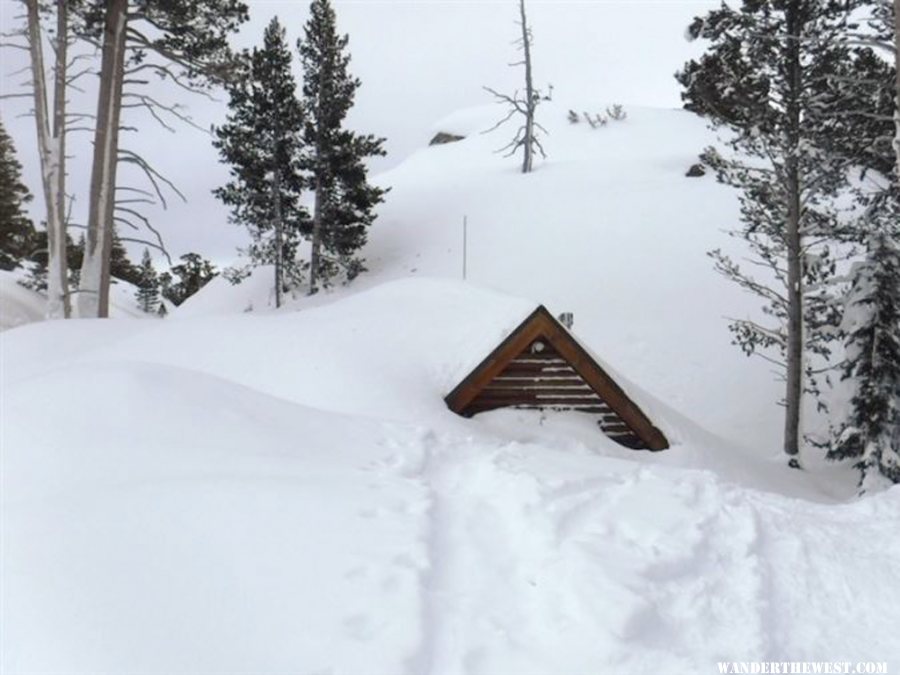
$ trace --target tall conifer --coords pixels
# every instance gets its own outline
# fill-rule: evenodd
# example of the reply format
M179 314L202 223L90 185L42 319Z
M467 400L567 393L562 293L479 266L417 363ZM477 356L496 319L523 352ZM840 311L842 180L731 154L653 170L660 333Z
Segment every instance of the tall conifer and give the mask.
M148 249L145 248L139 270L139 278L137 283L138 289L136 293L136 298L142 311L149 314L157 312L160 300L159 295L159 280L158 275L153 266L151 257Z
M15 269L23 259L29 256L35 233L31 221L26 214L23 207L32 198L27 188L21 181L21 165L17 160L13 143L0 121L0 269Z
M839 314L829 284L834 272L834 243L849 237L833 205L833 197L847 187L848 168L855 159L839 151L835 142L836 122L848 103L835 84L835 73L841 73L853 53L846 40L839 39L848 32L849 11L858 0L744 0L738 9L726 5L695 20L688 30L691 37L709 40L710 48L698 61L690 61L677 76L686 89L684 97L689 105L707 115L713 125L729 132L724 148L710 148L704 155L721 181L738 189L741 195L741 224L731 232L748 243L753 255L748 269L721 251L712 252L718 271L761 298L765 321L739 318L731 325L735 341L748 354L758 353L783 368L785 417L783 446L792 466L799 466L803 392L815 391L814 356L827 357Z
M230 110L226 124L216 130L215 145L231 168L231 181L214 193L231 208L233 221L248 227L253 240L248 252L252 264L273 264L275 271L275 305L280 307L283 289L300 282L300 265L296 258L296 249L302 233L310 230L307 213L299 200L304 184L300 163L303 126L303 111L296 94L296 85L291 69L292 55L285 41L285 33L276 16L265 30L263 44L247 55L245 70L229 87Z
M304 167L310 176L310 187L315 191L312 224L312 247L310 277L310 293L314 293L338 273L343 271L350 280L364 269L364 262L355 255L366 242L368 228L375 219L374 208L383 201L384 190L367 183L366 157L385 154L382 146L384 139L356 133L342 127L361 83L348 72L350 56L347 52L348 36L338 36L335 13L329 0L314 0L311 5L311 15L298 46L304 74L303 92L305 113L304 135L307 147L304 157Z
M900 235L900 192L896 188L882 194L870 208L868 220L871 230L865 260L855 267L852 287L844 319L847 336L843 377L851 384L852 396L847 414L837 428L834 442L828 453L830 459L854 459L860 472L860 492L870 491L878 482L900 483Z

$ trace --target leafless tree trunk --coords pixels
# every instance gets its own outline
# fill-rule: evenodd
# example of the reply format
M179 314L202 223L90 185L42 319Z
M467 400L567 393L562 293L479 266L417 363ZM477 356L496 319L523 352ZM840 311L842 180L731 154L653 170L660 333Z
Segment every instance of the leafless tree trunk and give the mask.
M801 89L800 26L798 0L793 0L787 14L788 44L788 71L790 95L787 103L788 129L788 155L785 162L785 167L788 195L788 210L785 231L785 241L787 252L787 325L785 420L783 444L785 453L790 457L792 466L799 466L798 459L800 443L800 423L803 386L803 362L804 342L803 271L801 231L801 201L800 170L797 157L800 141L800 93Z
M501 149L500 152L508 151L506 156L512 156L521 148L523 152L522 165L522 173L530 173L533 169L533 159L536 151L540 152L542 156L546 157L544 150L536 134L536 129L546 132L536 121L536 110L543 98L541 92L534 87L532 71L532 34L527 19L524 0L519 0L519 23L522 36L515 42L523 52L522 60L510 65L525 67L525 91L523 96L518 90L511 96L500 93L488 87L483 87L501 102L509 106L509 113L485 133L492 131L500 126L517 114L525 118L512 141Z
M70 317L66 256L65 180L66 176L65 159L68 22L66 0L56 0L57 33L54 42L54 94L52 128L50 120L38 0L26 0L27 16L27 35L32 73L35 116L41 167L42 184L47 214L48 256L47 299L46 317L53 319Z
M109 0L106 9L95 138L87 232L78 299L79 315L86 318L109 316L109 263L114 223L116 177L119 149L119 134L123 84L125 69L125 52L128 2L124 0Z
M535 93L533 85L532 74L531 49L531 36L526 17L524 0L519 0L520 24L522 34L522 46L524 54L525 80L526 86L525 125L523 143L523 158L522 173L528 173L532 171L534 147L534 134L535 114L538 98Z

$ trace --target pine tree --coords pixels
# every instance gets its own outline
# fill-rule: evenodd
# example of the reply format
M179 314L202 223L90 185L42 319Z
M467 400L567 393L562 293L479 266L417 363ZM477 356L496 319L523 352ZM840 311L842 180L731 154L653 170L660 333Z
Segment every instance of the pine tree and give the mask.
M161 299L162 298L176 305L179 303L175 301L176 294L173 291L173 278L171 272L163 272L159 274L158 279Z
M194 253L188 253L180 257L182 263L171 268L171 274L167 273L160 274L160 283L165 298L174 304L179 305L202 288L218 274L214 266L198 254ZM179 278L177 283L172 283L172 274Z
M133 285L139 285L141 281L141 269L130 260L126 250L121 240L117 234L113 233L110 246L110 258L109 263L111 278L122 280Z
M140 266L139 267L140 277L137 286L136 297L139 306L142 311L149 314L157 312L159 303L159 283L158 276L153 266L149 250L145 248Z
M17 160L14 145L0 120L0 269L10 270L19 266L20 262L30 256L35 236L34 228L23 207L33 198L27 188L21 181L21 165Z
M730 130L726 153L711 147L703 157L716 172L719 180L740 190L741 224L732 234L747 241L753 254L751 272L719 250L711 252L719 272L762 298L766 323L739 318L730 325L735 341L747 354L758 354L782 367L786 386L783 446L792 466L799 466L797 457L801 443L801 405L804 392L817 392L813 376L814 358L826 359L839 317L829 284L835 271L834 244L853 234L843 230L832 198L845 188L850 159L833 151L835 127L843 99L835 93L833 75L851 56L850 46L838 37L847 33L848 12L854 1L786 0L745 0L738 10L725 5L692 23L688 35L710 41L710 50L698 61L690 61L676 78L686 87L685 100L708 116L714 126Z
M824 97L823 104L836 111L828 137L828 150L839 154L851 160L865 171L874 170L882 174L890 174L898 161L893 149L895 96L900 94L895 88L896 75L894 66L886 61L868 46L852 49L844 62L837 64L832 79L833 86L830 96Z
M382 201L386 190L367 184L366 157L385 155L383 139L343 129L343 123L361 83L347 72L351 56L346 52L349 36L338 36L335 13L329 0L314 0L310 8L311 16L304 29L304 38L297 42L304 74L303 88L307 152L304 156L304 167L310 175L310 186L315 192L312 225L312 250L310 266L310 293L314 293L342 270L351 279L364 270L364 261L355 255L366 242L368 228L376 217L373 210Z
M832 460L854 459L860 472L860 493L870 491L879 482L888 481L900 484L900 191L896 188L879 196L870 210L869 222L871 229L865 260L855 267L852 287L844 320L846 339L843 378L851 383L853 392L847 417L837 428L834 442L827 455Z
M229 86L230 110L227 123L217 130L215 143L224 161L231 165L232 181L214 192L224 203L232 207L232 220L249 228L253 242L248 251L252 265L274 264L276 306L280 306L284 287L300 282L301 267L295 256L301 233L310 229L308 215L300 200L304 182L300 163L302 140L303 112L296 95L296 84L291 71L292 56L285 41L285 31L274 17L264 33L263 48L255 48L249 56L244 76Z

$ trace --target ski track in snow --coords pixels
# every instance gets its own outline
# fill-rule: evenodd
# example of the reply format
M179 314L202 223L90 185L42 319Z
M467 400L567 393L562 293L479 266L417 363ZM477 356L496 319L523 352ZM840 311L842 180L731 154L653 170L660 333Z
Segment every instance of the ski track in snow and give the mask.
M860 633L874 620L861 594L865 579L849 579L822 556L823 545L856 555L846 543L853 519L822 526L822 506L785 498L773 504L772 496L721 483L709 471L675 472L620 461L585 476L536 475L532 468L534 457L549 450L532 444L467 438L421 428L402 441L394 431L389 442L398 454L389 469L421 484L420 501L403 510L421 513L422 560L419 570L420 644L404 665L407 675L487 675L493 673L699 672L719 661L750 660L821 659L830 642L812 622L812 615L827 615L836 608L858 615ZM893 636L880 644L892 651L900 647Z

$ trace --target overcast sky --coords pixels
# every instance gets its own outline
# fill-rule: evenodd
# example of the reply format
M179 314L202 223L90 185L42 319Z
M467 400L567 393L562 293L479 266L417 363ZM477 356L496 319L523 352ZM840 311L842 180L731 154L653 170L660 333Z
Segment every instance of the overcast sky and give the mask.
M340 31L350 34L351 71L364 82L348 123L355 129L387 137L388 157L373 163L373 172L388 168L428 142L436 121L458 109L492 102L483 85L509 92L520 85L521 71L506 65L515 59L517 0L335 0ZM534 35L535 80L539 86L554 85L554 99L575 109L595 108L610 102L678 108L679 92L672 74L701 48L684 40L685 27L693 17L719 5L718 0L544 0L527 0L528 12ZM127 111L126 123L139 126L140 131L125 136L123 146L139 150L186 195L187 204L172 195L167 210L153 208L149 212L174 256L194 250L220 263L229 261L244 237L241 229L228 223L228 212L209 193L228 178L206 133L178 123L176 134L162 129L142 113ZM15 143L25 170L25 179L35 196L34 219L43 219L33 120L19 116L31 107L26 100L0 101L0 114ZM294 44L308 16L308 2L288 0L250 0L250 20L233 42L246 48L261 42L263 28L277 14ZM70 142L70 189L76 196L73 220L83 223L90 167L90 133L77 133ZM154 95L166 101L181 101L201 128L222 123L226 112L225 95L218 93L218 101L183 96L168 87L157 85ZM22 78L9 75L27 63L21 52L6 50L0 53L3 67L2 92L9 93ZM6 31L18 24L19 1L0 0L0 22ZM92 82L86 82L87 92L73 97L72 108L92 112L97 102ZM125 175L128 183L138 185L138 176Z

